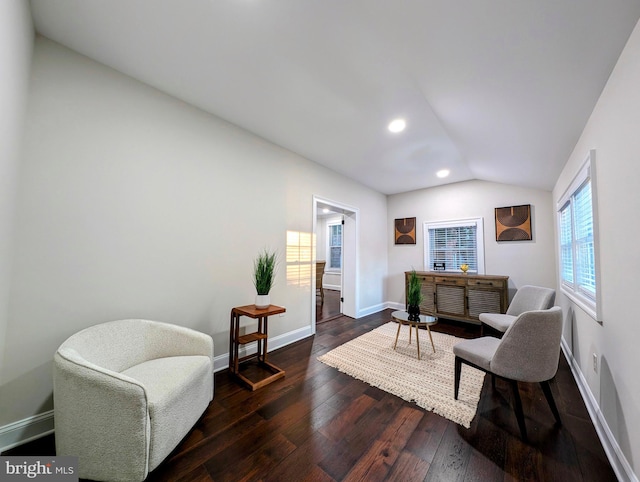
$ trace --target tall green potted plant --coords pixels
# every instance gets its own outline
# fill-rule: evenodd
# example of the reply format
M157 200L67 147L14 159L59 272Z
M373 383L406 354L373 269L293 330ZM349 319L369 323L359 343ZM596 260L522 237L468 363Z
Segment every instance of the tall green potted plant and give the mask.
M409 321L415 321L419 320L420 310L420 304L424 299L421 289L421 283L415 270L412 270L408 280L407 291L407 310Z
M270 303L270 291L273 285L277 268L277 255L276 251L270 252L266 249L256 257L254 261L253 278L253 282L257 292L255 304L257 309L263 309L269 307Z

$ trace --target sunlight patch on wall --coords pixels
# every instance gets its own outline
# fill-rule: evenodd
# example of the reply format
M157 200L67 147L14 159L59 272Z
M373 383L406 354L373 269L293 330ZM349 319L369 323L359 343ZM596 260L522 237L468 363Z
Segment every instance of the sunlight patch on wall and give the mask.
M311 233L292 231L287 231L286 258L286 272L287 284L303 287L311 287L312 265L312 255L315 245L315 235Z

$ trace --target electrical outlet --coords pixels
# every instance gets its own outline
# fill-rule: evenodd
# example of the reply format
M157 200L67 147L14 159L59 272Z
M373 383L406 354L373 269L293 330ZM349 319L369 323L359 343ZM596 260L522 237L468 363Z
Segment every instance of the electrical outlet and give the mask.
M598 355L595 353L593 353L593 368L594 372L598 373Z

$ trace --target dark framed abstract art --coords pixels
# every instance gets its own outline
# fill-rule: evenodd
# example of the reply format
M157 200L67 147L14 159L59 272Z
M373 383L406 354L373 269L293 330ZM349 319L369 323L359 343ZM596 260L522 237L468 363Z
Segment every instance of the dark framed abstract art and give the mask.
M416 244L416 217L410 218L403 218L395 219L395 244Z
M521 241L532 240L531 217L531 204L514 206L507 207L495 208L496 241Z

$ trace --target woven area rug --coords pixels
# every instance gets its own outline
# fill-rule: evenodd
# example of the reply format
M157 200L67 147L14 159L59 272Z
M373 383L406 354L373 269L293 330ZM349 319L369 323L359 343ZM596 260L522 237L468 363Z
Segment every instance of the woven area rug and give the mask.
M420 344L421 360L417 360L417 350L414 330L411 343L409 345L409 329L405 325L401 328L396 350L393 347L398 325L394 322L389 322L320 356L318 360L351 376L442 416L469 429L476 412L484 379L484 372L465 365L462 368L461 380L458 400L454 400L454 357L452 347L463 339L432 331L436 353L434 353L426 330L420 330Z

